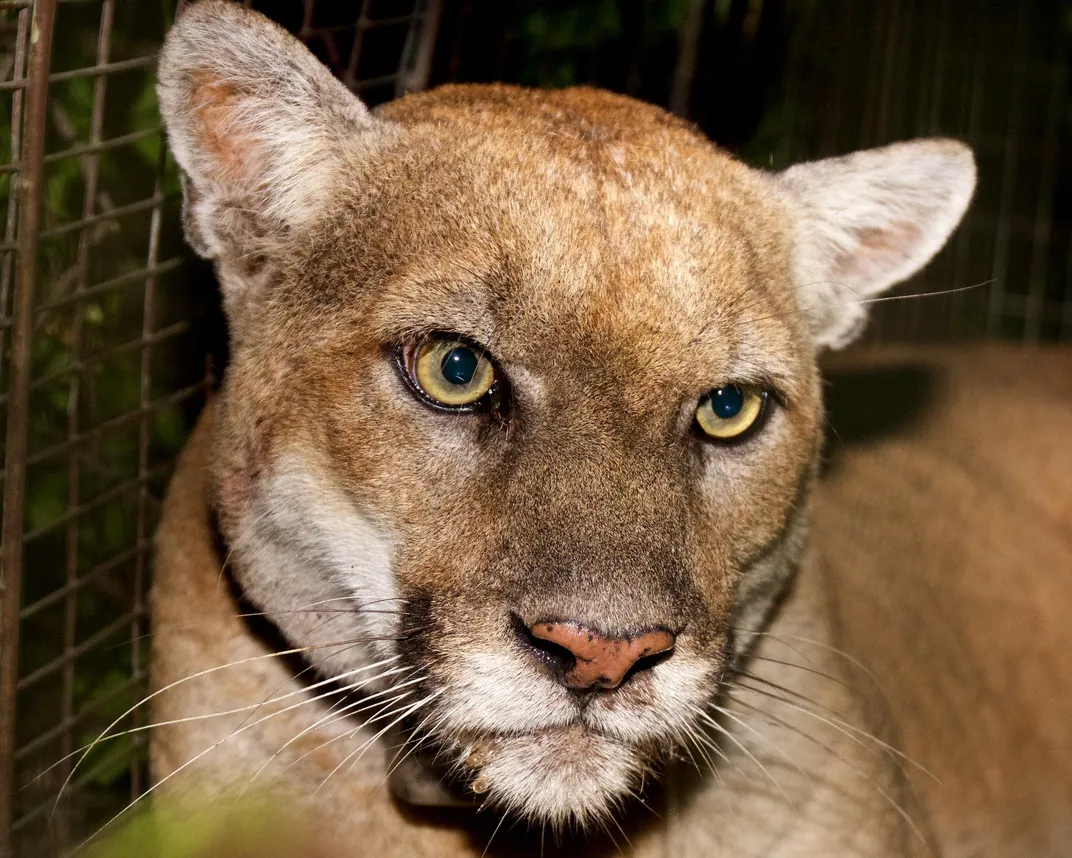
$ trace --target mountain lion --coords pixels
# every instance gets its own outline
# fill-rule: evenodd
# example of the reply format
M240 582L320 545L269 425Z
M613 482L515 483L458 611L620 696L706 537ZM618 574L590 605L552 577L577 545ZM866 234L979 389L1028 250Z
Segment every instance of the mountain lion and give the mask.
M956 227L974 191L973 155L954 140L916 140L765 174L739 163L664 110L585 87L548 93L507 86L450 86L400 99L372 113L284 30L233 3L193 3L169 34L160 63L160 105L185 187L185 228L192 247L215 263L231 331L231 362L178 467L159 532L153 610L153 797L266 795L301 822L310 855L512 855L755 856L1060 855L1072 840L1069 605L1072 600L1072 359L1067 352L987 347L876 352L830 364L833 434L827 449L819 358L858 336L871 299L924 266Z

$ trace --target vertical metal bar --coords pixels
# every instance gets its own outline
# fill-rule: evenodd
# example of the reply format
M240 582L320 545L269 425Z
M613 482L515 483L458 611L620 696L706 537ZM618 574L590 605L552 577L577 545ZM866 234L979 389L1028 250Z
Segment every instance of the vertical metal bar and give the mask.
M303 12L302 21L297 37L306 43L313 33L312 26L314 11L314 0L303 0Z
M981 4L983 8L978 10L975 45L970 64L970 92L968 108L967 131L968 142L977 148L982 141L983 133L982 124L989 62L991 58L989 39L992 29L990 25L989 4ZM971 239L977 230L977 216L970 214L958 231L954 282L959 287L968 283L969 262L973 246L978 244ZM949 327L953 338L963 333L964 327L962 315L965 304L965 293L955 292L951 297Z
M68 592L64 602L64 652L66 658L63 669L61 695L61 724L72 724L75 708L75 659L71 654L77 642L79 543L81 517L73 514L66 526L66 584ZM95 214L99 173L99 154L94 153L83 157L84 191L82 218L89 219ZM67 408L67 437L70 442L80 434L81 389L84 373L80 370L70 373ZM92 108L88 143L93 146L102 141L107 75L98 75L94 80ZM80 296L87 287L89 278L89 261L93 227L87 227L80 233L76 266L75 296ZM99 25L96 64L102 65L108 62L114 13L114 0L103 0ZM68 510L75 510L79 507L82 457L77 449L72 449L67 457L68 479ZM85 307L85 300L76 300L69 349L73 365L81 362ZM64 849L68 846L70 838L69 814L63 812L58 815L57 837ZM69 756L75 747L71 729L66 729L61 736L62 757L65 771L69 771Z
M931 45L933 76L929 89L930 100L927 119L923 121L922 108L920 112L921 126L918 131L923 135L930 135L938 132L941 126L942 112L946 83L947 38L950 15L948 7L948 0L941 0L933 5L933 10L936 20L930 23L929 29L935 32Z
M155 273L158 258L164 203L158 202L152 210L147 255L146 269L150 272L146 279L143 300L142 340L144 344L141 352L139 393L140 415L139 423L137 545L137 552L132 597L131 632L131 676L136 681L141 678L144 670L141 659L145 610L144 591L148 573L147 549L149 530L151 526L148 509L151 498L149 454L150 450L152 418L152 352L151 339L154 328L154 312L157 277ZM162 198L163 178L166 167L166 146L162 137L160 143L160 154L154 188L154 198ZM131 776L132 799L137 797L142 790L140 761L133 758ZM135 716L135 727L141 726L141 710Z
M342 80L348 87L352 87L356 82L357 69L363 45L363 40L368 24L368 9L370 0L362 0L357 20L355 24L355 30L354 37L347 66L342 76Z
M1065 94L1065 83L1063 37L1052 33L1048 27L1049 36L1054 39L1054 48L1049 68L1051 89L1042 144L1041 168L1038 173L1039 190L1034 221L1032 254L1025 307L1025 341L1036 342L1040 339L1047 281L1052 229L1052 221L1058 141L1058 133ZM1060 26L1052 28L1060 34Z
M944 76L942 41L944 32L943 3L931 2L919 13L912 31L920 34L922 43L916 55L922 57L918 66L919 80L916 93L916 111L911 133L915 137L927 137L934 124L934 117L940 114ZM904 324L901 340L918 340L925 335L923 311L925 300L909 300L891 303L903 305ZM930 291L928 280L935 275L934 269L929 269L919 281L919 291ZM910 48L905 59L910 61L913 54ZM906 86L905 101L909 94ZM928 312L927 319L933 315Z
M807 95L813 89L813 78L810 60L814 55L815 45L825 45L829 31L829 17L819 15L819 4L797 4L792 10L791 24L794 28L791 37L786 88L783 135L784 143L778 168L815 156L821 147L812 144L810 139L814 128L814 115L802 110L802 105L809 102Z
M409 67L401 71L396 88L396 95L400 96L408 92L420 91L426 88L430 77L442 9L441 0L425 0L420 23L415 27L420 30L415 50L410 43L415 35L412 25L403 56Z
M828 156L841 154L843 150L840 142L842 121L846 112L843 107L846 94L854 78L850 75L834 75L829 87L829 98L824 103L822 133L817 142L818 150L807 154L811 156ZM829 28L824 31L828 45L836 45L844 62L845 46L851 45L856 31L854 17L855 3L843 3L837 11L836 21L830 21ZM845 67L854 67L851 63ZM816 43L812 43L814 51Z
M651 17L648 4L626 4L623 14L624 29L627 34L632 32L633 36L630 40L628 65L623 85L624 93L634 97L639 93L643 78L643 71L645 56L645 49L650 39Z
M672 112L680 116L686 115L689 105L690 96L695 75L699 44L702 29L703 15L706 0L689 0L685 18L682 26L677 64L674 70L669 106Z
M1066 264L1065 289L1061 304L1062 311L1060 321L1059 338L1063 340L1072 339L1072 242L1070 242Z
M25 480L29 422L28 408L33 324L33 306L42 195L49 66L57 0L35 0L32 13L24 137L21 157L22 167L19 183L19 220L16 273L12 316L11 379L6 436L5 479L3 495L2 540L0 547L0 706L4 709L0 724L0 857L12 857L12 830L15 780L15 718L18 671L19 616L22 568Z
M1017 32L1013 52L1014 61L1013 82L1009 94L1009 108L1006 129L1000 199L992 277L986 323L986 336L991 337L1000 334L1005 308L1005 291L1012 231L1013 200L1015 191L1020 145L1019 134L1022 110L1022 92L1024 84L1028 17L1026 0L1020 0L1017 13Z
M888 128L891 109L891 91L897 76L897 49L901 27L900 15L903 10L899 3L883 4L883 12L887 15L881 28L876 34L875 57L881 56L881 74L878 80L878 91L869 95L868 101L877 103L877 111L874 116L874 124L870 130L871 144L882 145L891 142ZM891 304L879 305L880 311L873 314L871 328L875 340L890 340L891 317L884 309L902 303L898 301Z
M16 82L25 79L28 32L31 10L25 7L18 13L12 80ZM23 91L21 87L14 90L12 96L11 127L11 161L17 161L20 156L22 121ZM12 251L3 251L0 261L0 315L6 315L12 278L14 255ZM11 179L12 184L8 198L4 237L4 245L10 245L14 242L18 208L17 204L18 196L16 190L20 173L16 172ZM0 325L0 355L4 354L5 325ZM0 377L0 389L2 389L2 377Z
M861 124L857 146L862 147L876 145L875 135L877 99L876 94L881 85L880 70L880 59L883 55L883 36L887 31L885 23L891 4L867 4L873 16L873 24L869 44L869 48L865 48L864 39L860 39L852 44L856 50L853 61L857 66L867 70L867 82L864 88L864 95L861 114Z
M918 3L907 0L893 5L891 41L886 78L884 82L881 141L884 145L910 133L909 99L910 79L901 71L911 66L916 57L913 42L921 33ZM907 313L908 306L916 302L908 300L879 303L876 308L886 327L885 340L903 341L908 338Z

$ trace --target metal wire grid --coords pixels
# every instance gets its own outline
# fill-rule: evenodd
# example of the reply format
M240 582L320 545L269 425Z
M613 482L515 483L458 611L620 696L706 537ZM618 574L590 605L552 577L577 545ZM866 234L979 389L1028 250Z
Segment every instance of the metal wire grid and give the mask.
M0 0L0 93L9 102L0 131L0 192L3 232L0 252L0 407L5 421L0 649L0 855L48 855L64 850L142 791L145 734L134 733L94 754L66 787L66 797L49 821L57 790L72 768L66 758L144 695L146 655L146 595L151 534L174 457L209 385L199 322L210 296L192 295L178 229L178 187L174 169L166 157L151 84L156 52L172 11L129 0ZM439 9L436 0L362 2L355 17L353 5L292 1L255 4L293 29L366 101L377 102L425 84Z
M922 275L896 292L903 295L984 284L976 289L935 298L878 303L873 308L870 336L876 340L944 340L971 337L999 337L1029 342L1072 338L1072 213L1068 206L1071 180L1066 153L1071 133L1067 82L1069 27L1066 4L1057 0L1017 0L1005 3L964 0L903 0L893 3L830 0L799 5L793 25L795 49L786 72L789 112L780 128L786 163L919 136L948 135L968 141L975 151L979 168L979 187L973 205L953 242Z
M779 169L800 161L926 135L947 135L967 140L977 153L980 181L976 199L953 243L924 273L872 307L872 340L944 340L985 336L1031 341L1072 338L1072 240L1072 160L1065 155L1072 135L1068 74L1068 45L1072 24L1066 0L671 0L580 2L466 0L449 6L443 30L448 75L482 80L501 79L544 85L587 82L668 106L757 167ZM980 287L935 298L900 300L898 296L976 286Z

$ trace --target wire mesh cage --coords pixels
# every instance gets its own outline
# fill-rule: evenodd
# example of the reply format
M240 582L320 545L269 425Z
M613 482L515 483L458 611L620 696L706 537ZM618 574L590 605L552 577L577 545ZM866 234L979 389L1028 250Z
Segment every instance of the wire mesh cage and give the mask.
M121 723L135 731L100 746L72 775L73 754L145 695L150 538L173 461L213 381L222 328L210 272L190 260L180 240L178 176L166 152L152 85L156 50L178 9L172 0L0 0L0 423L4 428L2 572L0 576L0 855L54 855L103 823L146 788L144 722L137 712ZM508 80L540 85L592 82L666 105L757 166L779 168L794 161L927 134L957 135L974 145L982 180L976 205L951 247L900 295L984 284L938 298L878 304L870 337L892 339L1004 336L1029 341L1072 337L1070 171L1063 156L1072 126L1066 82L1068 8L1057 0L975 3L964 0L795 0L680 0L621 2L438 0L243 0L286 26L371 105L438 80ZM63 800L52 814L56 795L70 775Z
M787 160L830 155L918 136L945 135L967 140L975 151L980 179L972 209L951 244L925 272L897 294L949 291L926 300L887 301L874 316L872 339L939 340L986 336L1033 342L1072 337L1072 295L1068 286L1072 253L1067 205L1070 173L1065 152L1072 131L1066 82L1070 20L1068 4L1047 0L1020 0L1011 3L923 2L862 4L845 2L815 4L794 28L795 46L788 73L792 88L787 103L797 107L789 124Z
M136 732L100 747L72 777L54 814L55 796L72 771L73 754L144 695L147 651L146 604L151 537L170 466L213 378L204 358L211 350L213 303L211 280L191 275L178 228L180 192L176 171L166 154L153 88L155 54L176 10L171 4L93 0L6 0L0 4L0 92L4 100L0 132L0 203L4 215L0 254L0 350L3 360L0 400L4 434L2 638L0 648L0 854L53 855L119 810L144 788L144 734ZM429 0L337 4L291 1L253 4L291 29L352 88L373 104L422 85L428 74L437 5Z
M694 121L711 138L755 166L768 169L920 136L941 135L963 139L976 151L980 182L973 206L951 245L918 277L872 307L871 340L940 340L998 336L1030 342L1072 337L1070 213L1072 170L1067 152L1072 130L1067 74L1072 17L1066 0L898 0L701 0L577 3L566 0L523 0L507 5L469 0L444 21L442 76L470 80L506 80L545 86L590 83L664 105ZM948 295L901 301L897 296L944 291Z

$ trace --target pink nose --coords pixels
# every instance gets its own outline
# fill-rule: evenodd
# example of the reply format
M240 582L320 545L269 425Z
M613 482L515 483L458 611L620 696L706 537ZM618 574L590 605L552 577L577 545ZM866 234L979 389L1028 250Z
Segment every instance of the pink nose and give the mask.
M663 628L638 633L629 637L613 637L572 621L541 621L528 627L530 643L538 652L538 657L551 668L554 675L566 687L577 689L603 688L611 689L619 686L641 659L670 651L675 645L675 635Z

